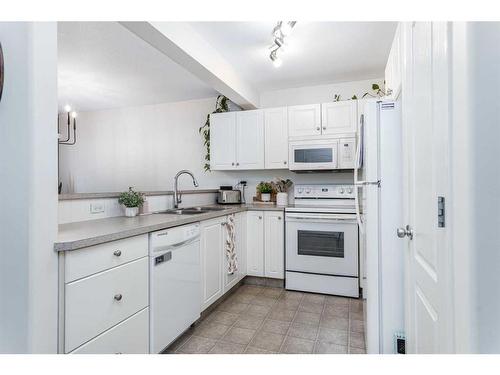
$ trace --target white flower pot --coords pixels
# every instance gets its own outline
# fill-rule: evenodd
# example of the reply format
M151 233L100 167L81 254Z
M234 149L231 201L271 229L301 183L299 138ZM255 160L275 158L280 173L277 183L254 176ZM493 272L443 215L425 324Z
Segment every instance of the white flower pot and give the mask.
M271 198L271 194L269 193L261 193L261 200L265 202L269 202Z
M284 206L288 205L288 194L284 192L278 192L276 198L276 204L279 206Z
M125 207L125 216L128 217L133 217L138 215L139 209L138 207Z

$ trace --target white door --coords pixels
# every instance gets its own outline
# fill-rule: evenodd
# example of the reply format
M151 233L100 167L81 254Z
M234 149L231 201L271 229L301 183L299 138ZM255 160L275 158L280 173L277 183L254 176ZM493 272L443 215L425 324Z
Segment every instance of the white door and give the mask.
M236 136L236 150L237 154L236 161L236 169L243 169L247 170L252 169L264 169L264 116L262 110L253 110L251 111L241 111L236 114L237 131Z
M404 212L405 222L413 232L413 238L407 235L402 241L406 241L406 290L405 313L407 337L407 353L441 353L452 352L454 343L452 326L453 318L451 307L451 261L447 227L438 227L438 196L449 197L448 165L448 131L449 127L448 108L448 68L449 50L446 23L434 23L418 22L414 24L405 24L405 57L406 61L403 85L404 157L404 189L405 199Z
M357 128L357 100L349 100L347 101L343 101L327 103L323 103L321 106L322 112L322 135L330 135L350 133L355 133Z
M264 276L264 220L262 211L248 211L247 214L247 275L252 276Z
M284 279L284 214L280 211L266 211L264 214L264 224L265 228L264 232L265 246L264 248L265 258L264 266L265 270L265 276L271 278Z
M205 309L218 299L223 294L222 265L223 239L223 225L225 217L204 221L201 224L201 236L200 240L201 260L201 268L202 303L201 311Z
M212 170L227 170L236 169L236 112L229 112L225 113L218 113L210 115L210 165Z
M310 105L304 105L288 107L288 115L289 137L296 137L316 135L321 135L321 108L320 104L312 104Z
M264 110L265 136L265 169L288 169L288 132L287 109L286 107L282 107Z

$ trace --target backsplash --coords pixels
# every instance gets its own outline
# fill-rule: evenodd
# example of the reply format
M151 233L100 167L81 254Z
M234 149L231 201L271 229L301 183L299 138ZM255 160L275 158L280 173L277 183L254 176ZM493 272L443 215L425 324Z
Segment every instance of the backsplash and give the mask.
M94 198L92 199L82 199L60 200L58 208L58 223L63 224L67 223L115 217L124 215L124 210L122 206L118 204L118 198ZM190 206L214 204L216 201L216 193L203 193L201 194L182 194L182 200L181 207L186 207ZM155 195L146 197L148 211L158 211L173 208L173 195L167 194L165 195ZM93 209L96 211L103 211L101 212L91 213Z

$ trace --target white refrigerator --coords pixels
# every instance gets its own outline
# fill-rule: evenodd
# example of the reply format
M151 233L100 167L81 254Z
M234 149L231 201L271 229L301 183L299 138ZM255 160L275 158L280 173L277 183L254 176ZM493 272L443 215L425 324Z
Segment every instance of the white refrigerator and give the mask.
M404 242L397 238L395 229L402 225L402 202L403 198L402 185L402 127L400 101L367 100L365 106L364 113L360 124L355 174L355 183L357 187L356 203L358 222L365 251L366 285L366 303L365 307L366 325L366 344L368 353L396 353L395 335L404 332Z

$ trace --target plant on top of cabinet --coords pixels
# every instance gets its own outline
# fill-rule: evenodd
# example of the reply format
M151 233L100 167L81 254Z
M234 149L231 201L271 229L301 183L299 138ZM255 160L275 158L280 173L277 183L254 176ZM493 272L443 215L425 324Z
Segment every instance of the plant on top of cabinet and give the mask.
M202 134L204 141L204 145L206 148L205 162L204 167L205 171L210 171L210 114L208 114L205 124L199 128L199 133ZM219 95L216 100L216 104L215 109L212 113L228 112L229 110L228 102L228 98L223 95Z
M256 188L259 195L260 193L260 200L264 201L265 202L269 202L271 199L271 194L275 192L275 190L273 184L269 182L267 182L261 181Z
M136 216L138 214L139 208L144 202L144 193L134 191L130 186L129 190L120 194L118 201L119 204L125 205L125 216L130 217Z

